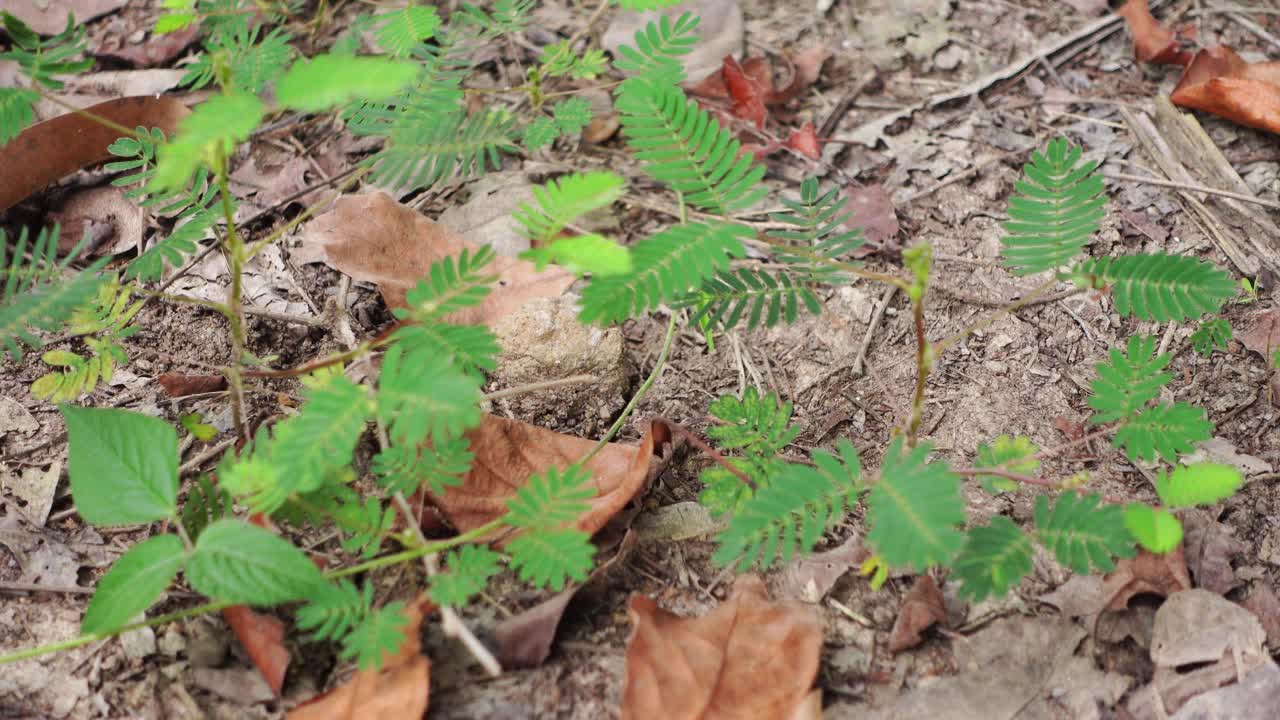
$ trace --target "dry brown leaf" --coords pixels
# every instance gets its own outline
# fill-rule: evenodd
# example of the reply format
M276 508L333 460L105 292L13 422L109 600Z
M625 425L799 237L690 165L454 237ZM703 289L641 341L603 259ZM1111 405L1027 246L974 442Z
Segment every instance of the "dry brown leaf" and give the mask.
M1198 586L1223 595L1241 583L1236 579L1231 559L1247 550L1247 546L1228 531L1228 527L1214 519L1207 511L1196 509L1190 509L1179 512L1185 532L1183 540L1187 565Z
M839 546L833 549L795 558L783 569L779 589L782 596L801 600L810 603L818 603L849 570L861 564L870 554L859 535L855 534Z
M923 640L923 633L935 624L947 625L948 618L945 600L936 583L930 575L922 575L917 578L911 589L904 598L902 608L894 624L889 641L889 650L895 654L920 644Z
M645 596L633 596L628 610L634 626L628 643L621 713L623 720L745 720L790 720L803 711L813 713L811 691L817 671L822 639L822 626L809 608L796 602L769 602L763 582L754 575L743 575L736 579L730 598L703 617L686 619L666 612Z
M310 221L304 229L302 246L292 253L298 262L323 262L357 280L377 283L389 307L405 307L405 293L427 274L433 262L458 254L465 248L476 250L448 227L430 220L413 209L396 201L384 192L339 197L333 210ZM560 296L574 281L573 273L554 266L538 273L532 263L499 255L486 270L498 276L495 290L479 305L464 309L447 317L450 322L489 324L512 312L532 298Z
M565 590L531 608L501 622L494 630L494 637L498 645L498 659L504 669L537 667L548 657L560 623L573 601L592 591L600 591L608 576L626 560L637 543L637 533L628 531L618 545L616 552L606 561L594 569L585 582Z
M129 64L139 68L149 68L164 65L177 57L195 40L201 29L196 23L185 28L171 32L152 36L143 43L133 44L123 40L109 47L104 47L91 52L96 57L105 58Z
M443 495L427 490L431 500L457 530L464 532L480 526L506 513L506 503L529 478L552 467L565 468L577 462L595 446L594 441L567 435L529 424L486 414L479 427L467 433L474 459L471 469L459 485L447 488ZM671 435L666 425L654 421L638 446L610 443L583 465L597 494L589 502L589 509L575 524L578 529L592 535L602 528L647 485L651 466L656 455L666 455L664 446L670 442Z
M280 620L272 616L259 613L246 606L232 606L222 611L224 617L256 668L276 696L280 695L286 672L290 662L290 655L283 643L284 635L284 625Z
M1152 16L1147 0L1130 0L1115 11L1127 21L1135 46L1135 56L1139 61L1160 64L1186 65L1191 62L1192 54L1180 48L1177 36L1171 31L1165 28Z
M1276 350L1280 349L1280 312L1273 310L1268 310L1252 316L1247 327L1242 330L1234 336L1247 348L1262 355L1264 359L1269 360Z
M110 158L107 147L119 137L119 132L73 113L69 113L36 124L23 130L16 139L0 148L0 167L21 168L23 172L8 172L0 176L0 211L6 210L45 186L75 171ZM90 112L126 127L148 126L161 128L169 136L175 131L178 121L189 113L187 107L174 98L147 96L120 98L89 107Z
M1261 623L1266 633L1268 645L1274 650L1280 647L1280 600L1271 586L1264 581L1255 584L1251 592L1240 604L1247 609L1254 613Z
M121 189L109 186L82 189L71 194L61 208L49 214L49 222L60 223L62 230L59 240L59 251L64 253L72 249L88 230L98 241L94 254L116 255L137 248L141 243L145 226L145 213L141 207L126 197ZM98 239L99 227L103 231Z
M1192 585L1185 559L1183 546L1179 545L1174 551L1161 555L1157 555L1141 549L1136 557L1118 560L1116 569L1104 577L1101 589L1102 596L1107 599L1107 608L1117 610L1126 608L1130 599L1136 594L1149 593L1165 598L1177 592L1191 589Z
M848 201L841 211L852 214L845 224L849 229L860 229L869 244L883 248L897 248L896 237L899 231L899 224L891 196L881 184L871 184L860 187L847 189L846 194ZM860 248L860 251L871 252L875 248Z
M396 655L386 658L381 671L365 670L357 671L349 682L296 708L288 714L288 720L365 720L369 718L380 720L421 720L428 708L429 696L430 664L428 658L421 654L419 631L423 618L434 608L425 598L409 605L406 611L409 621L404 642Z
M1247 126L1280 134L1280 62L1248 64L1229 48L1218 46L1198 51L1169 98L1174 104L1207 112Z
M43 35L56 35L66 28L69 13L73 15L77 24L82 25L88 21L123 7L128 0L7 0L0 4L0 9L11 12L37 32Z
M227 387L226 377L222 375L195 375L173 372L166 372L156 378L169 397L182 397L199 393L214 392L222 390Z

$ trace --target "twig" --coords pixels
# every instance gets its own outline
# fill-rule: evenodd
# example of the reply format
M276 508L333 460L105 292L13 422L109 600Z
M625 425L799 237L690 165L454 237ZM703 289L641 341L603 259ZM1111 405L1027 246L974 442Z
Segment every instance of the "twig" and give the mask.
M929 286L931 290L937 291L953 299L969 304L982 307L1005 308L1019 301L978 297L934 282ZM1071 289L1050 295L1037 297L1019 305L1019 309L1055 302L1079 294L1080 289Z
M651 372L644 382L624 408L622 412L606 433L596 444L577 464L584 464L592 458L612 440L620 430L646 393L661 374L664 368L672 346L678 322L678 315L673 312L670 319L659 355Z
M1251 195L1213 188L1195 184L1178 182L1121 173L1109 173L1104 172L1103 177L1124 181L1146 184L1225 197L1274 209L1280 210L1280 202L1265 200Z
M93 594L96 589L76 586L56 586L10 581L0 581L0 592L44 592L64 594Z
M600 379L594 375L580 374L563 378L537 382L499 390L489 393L482 394L482 398L487 401L499 399L569 385L596 383Z
M952 472L962 476L971 477L982 475L990 475L1018 482L1023 484L1054 488L1061 488L1062 484L1060 482L1014 472L998 468L953 468Z
M1251 33L1276 48L1280 48L1280 40L1266 31L1261 27L1251 20L1237 12L1229 12L1228 17L1239 24Z
M204 450L188 461L182 464L179 468L179 477L183 476L193 471L198 471L203 464L209 460L221 454L236 442L236 438L228 438Z
M758 488L756 483L742 471L735 467L696 434L679 424L667 418L658 416L653 419L662 422L677 435L682 437L701 452L709 457L736 477L754 491Z
M862 376L867 354L875 332L884 318L886 310L898 289L896 285L890 285L885 290L869 324L852 363L851 368L855 376Z

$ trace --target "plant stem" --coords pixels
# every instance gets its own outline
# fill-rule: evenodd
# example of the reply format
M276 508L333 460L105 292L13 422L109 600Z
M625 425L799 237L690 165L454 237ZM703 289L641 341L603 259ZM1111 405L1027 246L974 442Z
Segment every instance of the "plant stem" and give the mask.
M42 98L65 109L74 114L119 132L126 137L137 137L138 135L134 128L129 128L108 118L88 110L74 106L58 97L50 94L43 89L35 88Z
M227 315L231 329L232 361L226 371L229 385L233 424L238 438L247 439L248 435L244 414L243 380L241 362L244 355L245 342L242 297L243 267L246 260L245 248L234 221L234 211L227 169L227 159L225 151L220 148L217 153L215 169L224 217L227 224L226 231L225 248L231 279L227 295Z
M489 393L482 394L482 399L488 401L564 386L597 382L600 379L593 375L581 374L563 378L544 381L508 388Z
M399 552L377 558L346 568L339 569L326 574L326 578L339 578L374 570L404 562L416 560L427 555L449 549L459 545L480 539L502 526L502 522L499 518L466 532L450 538L425 544Z
M983 475L990 475L1018 482L1023 484L1054 488L1062 488L1062 483L1051 480L1027 475L998 468L952 468L952 472L968 477Z
M757 240L765 245L821 263L846 273L862 278L895 286L904 291L908 290L910 284L905 280L895 276L869 271L857 264L841 261L821 255L803 247L782 242L761 233L757 235Z
M671 420L661 417L653 418L663 423L676 434L682 437L701 452L709 457L739 479L753 491L757 490L757 484L745 473L731 464L713 448L694 432Z
M910 417L907 424L907 442L909 447L915 447L920 425L922 421L927 382L933 363L934 351L925 337L924 306L924 297L912 298L913 322L916 340L916 360L917 370Z
M1040 460L1053 457L1071 448L1086 444L1092 441L1111 433L1115 430L1115 426L1108 426L1100 430L1085 434L1078 438L1057 446L1040 450L1030 459Z
M660 375L665 366L674 339L677 326L678 315L673 312L671 316L660 352L653 369L642 385L624 408L621 414L606 433L597 443L577 464L581 465L586 463L610 442L620 430L638 405L640 401Z

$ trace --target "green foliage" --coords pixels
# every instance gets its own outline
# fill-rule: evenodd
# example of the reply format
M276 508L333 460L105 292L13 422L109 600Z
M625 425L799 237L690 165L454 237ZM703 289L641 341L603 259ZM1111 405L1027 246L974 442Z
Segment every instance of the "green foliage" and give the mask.
M559 591L568 579L584 581L591 566L594 549L586 532L566 526L574 521L589 508L586 501L594 495L594 488L587 483L589 477L579 466L571 466L562 472L553 467L545 473L530 478L508 502L507 524L523 531L507 544L505 549L511 554L510 566L523 580Z
M801 184L800 202L783 197L779 199L789 212L769 214L772 221L793 225L793 229L771 230L768 234L770 238L798 247L795 252L780 251L778 259L795 267L806 274L811 282L840 283L848 281L821 259L837 260L860 248L865 242L861 230L847 228L853 214L842 212L849 199L841 195L837 186L821 193L817 177L806 177Z
M587 502L594 494L594 488L588 484L589 474L580 467L575 465L561 471L554 467L550 468L543 474L535 476L517 490L516 494L508 502L507 523L514 527L525 528L553 527L572 522L589 509Z
M343 580L335 584L325 584L317 587L316 591L296 613L297 626L301 629L309 632L312 638L320 641L329 640L340 640L348 635L372 610L374 586L366 583L361 590L348 581Z
M867 503L868 541L885 563L895 567L908 567L922 572L930 566L949 563L960 550L965 537L956 527L965 521L965 506L960 494L960 478L949 470L945 462L926 462L932 446L924 441L909 451L904 451L903 437L897 436L885 452L879 480L872 488Z
M1172 513L1160 508L1156 508L1140 503L1132 503L1124 507L1124 525L1141 546L1153 553L1161 554L1169 552L1176 548L1183 538L1183 528L1180 522Z
M405 632L409 625L409 620L402 602L392 602L375 611L366 614L360 623L353 628L343 641L343 647L339 654L341 658L355 661L359 670L377 670L381 668L386 657L395 654L405 638Z
M607 68L608 62L603 52L597 49L587 49L580 55L576 55L566 39L544 46L539 59L538 75L547 78L553 78L567 75L575 79L594 79Z
M410 189L425 189L449 178L468 178L501 167L501 153L514 153L514 117L502 111L487 110L470 115L459 111L444 115L433 114L416 123L403 122L389 130L387 146L368 162L373 168L372 179L378 183Z
M524 127L522 142L527 151L533 152L550 145L560 136L560 131L553 119L545 117L539 117Z
M394 444L383 449L373 460L373 469L379 485L389 493L401 492L409 496L424 484L436 493L444 493L447 488L461 484L463 476L470 470L474 457L465 438L434 438L431 447L416 447L412 445Z
M70 351L61 350L47 351L41 358L46 364L64 369L47 373L32 383L31 390L33 395L56 403L74 399L93 391L100 382L108 382L113 377L116 364L126 364L129 357L119 341L136 333L141 328L128 325L143 305L143 300L130 303L131 293L114 282L105 282L100 285L96 299L73 312L68 324L71 332L84 337L84 341L91 352L87 358Z
M953 565L956 576L962 583L958 594L974 603L992 596L1002 596L1032 569L1033 545L1030 538L1007 517L995 516L988 525L975 527L969 531L964 545L955 559Z
M0 147L19 136L22 130L34 121L34 106L40 99L39 93L29 89L14 87L2 87L0 91Z
M327 514L334 524L346 534L341 543L343 550L366 559L373 557L381 549L382 541L393 532L396 519L395 507L384 507L378 498L365 498L362 503L357 493L342 485L326 489L333 491L332 503L324 503Z
M168 587L185 562L186 551L180 539L171 533L149 538L135 545L117 560L99 582L86 610L81 626L82 633L97 633L108 632L123 626L145 611Z
M272 461L288 469L283 487L292 492L304 493L320 487L332 473L350 465L354 458L355 445L364 431L373 407L366 387L354 383L338 373L311 380L304 392L305 401L299 413L275 425L270 451Z
M698 291L679 301L680 306L696 308L692 321L727 330L733 329L745 320L746 328L751 331L762 324L771 328L784 319L789 325L798 319L801 307L815 316L821 312L821 305L814 291L790 273L782 271L767 271L748 268L739 268L735 270L722 271L704 283Z
M375 22L380 21L375 35L379 47L393 57L404 57L409 55L425 41L433 37L442 24L434 6L410 5L404 8L375 16Z
M181 224L166 238L155 243L132 261L126 269L123 278L127 280L135 279L144 282L161 280L166 265L176 267L180 265L198 249L198 243L209 231L215 220L214 213L202 211ZM201 172L197 171L197 183Z
M1214 426L1207 418L1205 410L1182 402L1147 408L1118 428L1112 442L1115 447L1123 447L1131 461L1144 460L1153 461L1157 453L1168 462L1176 462L1179 454L1192 451L1195 443L1209 440Z
M615 106L620 115L623 134L637 159L641 161L645 172L683 195L684 202L712 213L725 215L754 205L768 191L761 183L766 168L755 163L751 154L740 154L741 143L675 85L631 77L619 86Z
M580 97L572 97L557 103L552 107L552 111L555 124L564 135L569 136L579 133L586 126L590 123L593 117L593 112L589 101Z
M230 494L220 486L215 486L208 476L202 474L196 483L189 486L186 499L180 511L180 520L189 538L195 542L209 525L233 514L233 502Z
M121 525L150 522L171 517L175 514L178 485L177 435L172 426L159 419L123 410L62 406L61 411L66 423L69 447L68 474L78 514L92 525Z
M585 580L590 570L595 549L590 543L588 535L584 532L572 529L560 529L521 534L506 545L506 550L511 553L510 566L523 581L559 592L569 580L580 582Z
M224 519L211 524L201 535L187 563L185 575L192 588L213 599L239 604L258 605L272 605L310 598L327 585L321 573L307 555L290 543L267 530L235 519Z
M741 401L732 396L723 396L710 404L708 411L711 416L722 423L709 426L706 433L725 450L738 452L739 456L728 459L730 463L760 486L771 484L782 469L782 463L775 457L800 434L801 429L790 424L793 409L791 403L782 401L776 394L769 393L761 397L754 386L748 386ZM699 478L704 488L698 499L715 514L738 510L752 495L750 487L734 474L717 464L703 469Z
M701 286L715 272L727 269L731 258L742 257L746 252L740 238L748 231L741 225L718 222L675 225L665 229L637 243L631 250L633 268L630 273L593 278L590 284L583 290L581 318L584 322L615 323L657 307L660 303L675 301Z
M441 355L428 347L407 350L401 345L395 345L384 356L376 398L376 413L396 444L413 445L432 437L439 438L456 437L480 422L479 400L481 378L458 369L449 357Z
M741 571L759 562L768 567L777 562L786 563L798 550L809 552L827 529L838 522L863 489L860 460L851 443L842 439L836 446L837 455L820 452L813 453L814 467L796 464L779 464L776 476L766 485L760 486L731 517L729 524L717 537L718 546L712 559L721 566L732 565Z
M487 36L507 35L522 32L533 13L535 0L495 0L491 5L489 13L469 3L463 3L458 14L464 25L479 28Z
M259 94L280 77L293 58L290 35L280 28L272 29L259 40L262 25L251 26L247 23L235 23L211 34L204 43L204 53L187 67L187 72L180 82L194 90L201 89L213 82L229 85L234 90L254 95Z
M1197 328L1191 335L1189 340L1195 352L1203 356L1209 356L1214 349L1225 350L1233 335L1231 326L1225 318L1211 318L1201 322Z
M681 57L690 53L698 41L694 32L701 18L689 12L685 12L672 24L671 19L664 15L649 23L634 35L635 47L623 45L618 48L615 66L618 70L629 76L639 77L656 84L679 85L686 80Z
M520 225L523 232L535 247L551 242L573 221L595 210L609 206L622 195L626 182L614 172L591 172L564 176L532 189L538 207L525 203L514 213L514 218Z
M1119 314L1157 322L1184 321L1204 314L1217 312L1225 302L1236 296L1236 286L1227 272L1197 258L1159 254L1091 258L1078 265L1072 272L1076 283L1099 289L1110 288Z
M439 605L458 607L464 606L476 595L482 591L491 577L500 571L500 555L480 545L465 545L457 550L450 552L445 562L447 571L439 573L433 577L430 588L431 599Z
M1002 434L991 444L983 443L978 446L974 465L979 468L1001 468L1015 473L1028 474L1034 473L1041 463L1033 457L1040 450L1027 436L1019 436L1015 438ZM1016 481L995 475L978 475L977 477L987 491L993 493L1014 491L1018 485Z
M12 44L10 49L0 54L0 61L11 61L17 64L18 70L28 77L32 83L47 90L60 90L65 85L55 75L73 74L82 72L92 67L92 59L75 59L87 53L85 38L86 30L85 25L76 23L72 15L68 14L66 26L62 32L48 39L42 38L23 22L12 14L0 10L0 19ZM7 127L0 131L0 137L14 137L21 128Z
M637 11L643 11L668 8L680 4L681 0L617 0L620 7L626 10Z
M26 226L21 230L11 256L5 256L9 248L7 235L0 229L0 268L5 274L0 291L0 342L15 360L22 359L24 346L40 347L43 343L34 331L51 331L64 325L75 312L97 294L100 285L111 277L98 275L109 258L98 259L69 279L64 280L63 275L72 261L82 253L89 240L87 233L61 261L57 259L59 228L41 229L29 245Z
M1023 167L1024 178L1015 185L1017 194L1010 197L1008 211L1010 220L1002 225L1007 234L1002 240L1002 253L1006 266L1020 276L1058 268L1072 261L1100 226L1106 201L1105 189L1095 161L1080 163L1082 151L1080 147L1070 145L1065 138L1056 138L1049 143L1044 153L1034 152L1030 162Z
M1244 478L1240 471L1233 466L1211 463L1199 463L1192 465L1178 467L1166 475L1162 470L1155 482L1157 493L1162 503L1173 508L1181 508L1212 504L1222 501L1236 493L1243 486Z
M201 163L229 156L236 144L248 138L266 112L266 106L252 94L232 93L214 96L197 106L192 113L180 122L178 135L169 143L160 147L155 171L147 187L147 192L162 192L178 190L186 185Z
M426 277L420 280L406 295L407 309L396 308L393 312L398 319L423 323L439 320L445 315L480 304L490 291L490 284L497 280L497 276L481 273L482 269L494 260L495 255L491 247L487 245L472 253L465 248L457 257L449 256L432 264Z
M1130 337L1125 354L1113 347L1109 352L1110 363L1100 363L1094 367L1097 376L1091 383L1092 394L1088 400L1089 406L1098 412L1090 420L1095 424L1131 419L1159 394L1160 389L1172 379L1172 375L1164 371L1173 357L1167 354L1153 355L1155 348L1155 338L1134 335Z
M630 252L612 240L596 234L586 234L559 238L542 247L532 249L521 254L521 258L535 263L536 268L540 271L552 262L576 274L590 274L598 276L617 276L629 274L634 268Z
M1042 545L1053 553L1059 562L1080 574L1089 573L1091 567L1103 572L1114 569L1113 556L1131 557L1134 553L1132 540L1125 528L1122 508L1114 505L1099 506L1101 499L1097 494L1079 495L1072 492L1063 492L1051 508L1047 496L1037 496L1034 514L1036 535Z
M391 97L414 81L419 71L416 63L373 57L349 57L327 54L295 62L276 84L276 100L281 106L305 112L320 112L335 106L355 100L377 101Z
M392 339L407 353L411 354L431 349L438 355L452 363L455 368L467 374L475 374L482 371L491 371L496 368L497 342L492 332L486 327L474 325L457 325L440 322L427 321L422 323L401 326L395 332Z

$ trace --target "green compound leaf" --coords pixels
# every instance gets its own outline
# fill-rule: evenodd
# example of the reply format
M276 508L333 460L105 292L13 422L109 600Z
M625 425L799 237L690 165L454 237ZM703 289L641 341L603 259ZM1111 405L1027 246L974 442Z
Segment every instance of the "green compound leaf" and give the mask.
M266 108L257 97L244 93L219 94L198 105L192 113L180 122L178 132L172 141L159 147L156 169L146 189L151 194L182 190L201 164L218 155L229 156L236 143L248 138L266 112Z
M552 119L544 117L538 117L524 127L522 142L526 149L533 152L549 145L559 137L560 131Z
M972 528L969 532L964 546L952 564L957 578L963 582L958 593L972 602L978 602L990 596L1002 596L1032 569L1033 544L1030 537L1008 518L1003 516L995 516L989 525Z
M791 325L799 319L801 307L813 316L821 313L821 305L814 291L807 285L809 278L799 277L784 271L764 271L751 268L740 268L718 272L714 278L708 279L698 291L678 301L679 306L696 308L690 322L728 331L744 322L749 331L761 326L774 327L781 319Z
M573 97L555 104L552 108L552 113L556 125L564 135L572 135L579 132L590 123L593 117L593 112L589 101L580 97Z
M1139 503L1133 503L1124 508L1124 522L1129 531L1141 546L1153 553L1162 554L1169 552L1176 548L1183 538L1183 528L1179 520L1171 513L1166 510L1152 507Z
M540 587L548 587L557 592L563 589L567 580L584 581L590 571L595 550L587 533L574 529L544 530L522 533L504 546L511 555L510 567L516 571L521 579Z
M725 423L712 425L706 430L707 434L725 449L736 450L755 455L768 456L776 454L792 442L801 433L801 427L790 425L793 409L792 404L783 400L772 392L761 397L754 386L748 386L740 401L732 395L722 397L712 402L708 409L709 414Z
M1182 402L1147 408L1119 428L1112 440L1113 447L1123 448L1131 461L1141 460L1153 461L1158 453L1166 462L1175 463L1180 454L1192 451L1195 443L1209 440L1214 426L1207 418L1205 410Z
M1202 322L1189 338L1191 344L1195 352L1202 356L1209 356L1214 349L1225 350L1233 336L1232 329L1228 321L1223 318L1212 318Z
M445 564L448 571L439 573L432 578L430 589L431 600L442 606L462 607L483 590L491 577L500 571L501 556L485 547L477 545L466 545L448 555Z
M1033 474L1041 464L1033 456L1040 450L1027 436L1019 436L1015 438L1002 434L991 444L983 443L978 446L975 466L979 468L989 468L1002 467L1012 472L1023 474ZM978 478L986 490L991 493L1006 492L1016 490L1018 483L1013 480L994 475L979 475Z
M1035 152L1023 169L1024 179L1015 183L1016 194L1010 197L1008 211L1010 220L1002 225L1008 235L1002 239L1002 254L1005 264L1017 274L1024 275L1057 268L1071 261L1099 228L1105 213L1106 196L1102 178L1096 171L1097 162L1081 162L1082 149L1063 138L1056 138L1049 143L1044 153Z
M413 82L418 77L419 67L415 62L373 57L346 57L339 55L321 55L310 59L296 62L276 84L276 100L282 106L305 112L320 112L354 100L374 101L389 98Z
M23 88L6 87L0 89L0 145L4 145L18 136L22 130L34 122L34 106L40 99L39 94L35 91Z
M1131 557L1134 553L1132 539L1125 527L1122 508L1114 505L1099 506L1101 499L1098 494L1079 496L1073 492L1064 492L1050 509L1049 500L1045 495L1037 496L1034 514L1037 538L1062 563L1078 574L1088 574L1091 567L1105 573L1115 568L1112 556Z
M949 471L946 462L926 463L931 447L930 443L922 442L909 452L903 450L903 438L898 436L886 451L879 481L872 487L867 504L867 517L870 528L866 538L877 554L891 567L911 567L920 573L933 566L948 563L961 548L965 537L956 527L965 521L965 505L960 493L960 478Z
M287 469L291 491L306 493L319 488L331 473L347 466L353 461L355 447L364 430L373 406L366 387L355 383L340 374L329 374L312 381L305 392L305 401L299 413L276 425L271 448L271 459Z
M670 17L663 15L634 34L635 47L624 45L618 47L615 57L615 67L626 75L641 77L650 82L677 85L683 83L686 78L681 57L693 51L698 39L694 32L701 19L693 13L684 11L673 25ZM621 6L649 4L675 5L676 0L620 0Z
M402 9L374 16L374 21L381 21L381 25L376 29L375 37L379 47L393 57L404 57L409 55L426 40L433 37L442 24L434 6L411 5Z
M507 501L508 513L505 522L513 527L529 529L545 529L558 527L572 522L589 509L588 500L595 495L595 488L589 484L590 474L579 466L574 465L562 470L552 467L542 474L534 476Z
M323 576L306 554L285 540L265 529L234 519L224 519L210 525L201 535L187 564L186 577L192 587L212 599L240 604L271 605L310 598L328 585Z
M69 473L73 496L79 515L93 525L119 525L149 522L169 517L175 513L178 487L177 434L173 427L161 420L137 413L120 410L64 406L60 409L66 421L69 444Z
M1209 463L1200 463L1192 465L1178 467L1167 475L1162 470L1156 480L1156 491L1162 503L1170 508L1183 508L1217 503L1235 494L1244 483L1244 477L1238 469L1228 465Z
M338 655L344 659L355 660L359 670L377 670L381 668L386 658L396 653L405 640L405 634L410 625L410 621L405 611L405 605L401 602L392 602L377 610L365 615L343 640L343 646Z
M534 262L537 270L541 271L549 264L554 263L578 275L589 274L596 276L614 276L625 275L633 270L632 258L629 250L610 239L596 234L582 235L557 239L544 246L532 249L521 254L520 258Z
M1073 279L1079 284L1099 289L1111 288L1117 312L1141 319L1159 322L1184 321L1208 313L1217 313L1223 304L1237 295L1237 285L1227 273L1212 264L1190 257L1160 254L1092 258L1081 263L1072 270Z
M377 393L377 415L389 429L396 444L416 445L431 437L445 438L456 437L480 422L481 416L479 408L481 377L465 372L454 364L451 358L429 347L416 347L408 351L401 345L395 345L385 355Z
M86 634L107 632L120 628L144 611L165 591L185 562L185 548L177 535L165 534L150 538L136 545L118 559L99 582L91 599L82 622L81 631Z
M591 172L564 176L532 189L538 206L525 203L512 215L520 225L523 233L535 247L548 243L557 238L566 227L580 217L600 208L609 206L622 195L626 182L614 172Z
M1172 379L1172 375L1164 371L1173 357L1166 353L1153 356L1155 349L1155 337L1130 336L1125 354L1114 348L1109 351L1110 363L1099 363L1095 368L1097 376L1091 383L1092 394L1088 401L1090 406L1099 412L1091 418L1091 423L1098 424L1130 418L1158 396L1160 389Z

